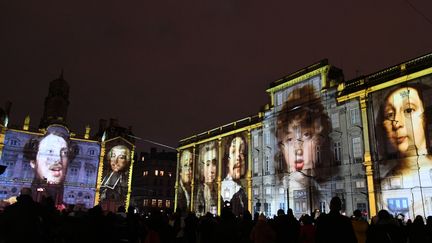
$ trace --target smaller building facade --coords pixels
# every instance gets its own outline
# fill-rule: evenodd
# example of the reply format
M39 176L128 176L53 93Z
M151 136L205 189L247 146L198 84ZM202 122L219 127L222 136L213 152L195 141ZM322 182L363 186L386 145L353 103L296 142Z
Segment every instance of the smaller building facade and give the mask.
M139 155L133 169L133 176L131 200L130 205L136 207L142 212L147 213L153 208L158 208L169 211L173 211L174 207L174 195L175 191L174 189L176 174L176 153L174 152L159 151L155 148L151 148L150 153L144 152Z

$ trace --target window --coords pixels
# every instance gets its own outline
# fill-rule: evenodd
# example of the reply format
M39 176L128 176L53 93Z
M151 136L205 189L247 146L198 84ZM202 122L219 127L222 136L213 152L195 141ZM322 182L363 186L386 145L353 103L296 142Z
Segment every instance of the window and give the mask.
M363 157L361 139L360 137L354 137L353 139L352 137L353 151L353 157L356 159L361 159Z
M141 161L145 161L145 157L143 155L141 158Z
M350 110L351 124L359 124L360 122L360 113L358 108L354 108Z
M254 164L253 168L254 172L254 175L258 175L258 159L256 156L254 159Z
M161 208L162 208L162 203L163 201L159 199L158 202L158 207Z
M402 183L401 178L397 177L393 177L395 178L390 178L390 187L393 188L400 188L402 187Z
M164 171L161 170L159 173L160 176L164 176Z
M278 92L277 94L276 92L276 106L278 106L282 104L283 94L282 92Z
M170 200L166 200L165 202L166 208L170 208L171 204Z
M339 114L340 113L336 112L332 114L331 113L331 118L332 128L338 128L340 127Z
M270 156L266 155L265 160L265 174L267 175L271 174L270 173L269 169L270 171L269 164L269 157Z
M270 195L271 193L271 187L266 187L265 192L266 195Z
M171 177L172 177L172 173L170 172L168 172L168 176Z
M388 207L389 211L393 214L401 213L409 211L408 204L408 199L406 198L389 198L388 200L387 198Z
M341 190L344 189L344 183L340 182L337 182L336 184L336 188L337 190Z
M279 194L284 194L285 190L284 188L280 187L279 190Z
M94 155L95 153L96 152L92 149L90 150L89 151L89 155Z
M87 178L92 176L94 172L94 170L90 169L86 169L85 172L86 172L86 176Z
M155 207L156 207L156 199L152 199L152 205L150 206Z
M270 135L267 131L264 135L265 141L265 145L269 145L270 143Z
M254 188L253 190L254 196L258 196L259 194L259 189L258 188Z
M361 180L362 181L358 181L354 182L356 183L356 188L364 188L365 186L365 181Z
M336 142L332 145L334 145L334 158L336 162L339 162L341 161L341 144L340 142ZM339 164L341 163L337 163Z
M279 203L279 209L281 209L285 211L285 203Z
M148 171L144 171L143 174L143 176L148 176Z
M155 176L158 176L159 172L158 170L155 170Z
M71 167L70 173L71 171L71 176L74 177L78 175L79 169L80 168L75 167Z
M148 199L144 199L143 204L144 208L145 207L149 206L149 200Z

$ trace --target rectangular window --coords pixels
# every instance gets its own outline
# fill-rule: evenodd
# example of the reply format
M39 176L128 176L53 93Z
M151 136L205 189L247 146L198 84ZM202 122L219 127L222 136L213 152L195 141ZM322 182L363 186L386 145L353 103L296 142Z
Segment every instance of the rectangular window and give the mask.
M356 181L356 188L364 188L365 186L365 181L361 180L363 181Z
M158 176L159 172L158 170L155 170L155 176Z
M408 204L408 198L389 198L388 200L387 198L388 208L389 210L392 214L397 213L405 213L409 211Z
M339 116L339 112L334 112L336 113L331 114L331 118L332 128L339 128L340 124Z
M145 207L149 206L149 200L148 199L144 199L143 204L144 208Z
M258 169L259 171L258 164L258 159L256 156L254 159L254 164L253 168L254 172L254 175L258 175Z
M258 135L254 135L253 138L253 145L254 147L258 147L259 146L258 143Z
M279 209L281 209L285 211L285 203L281 202L283 203L279 203Z
M159 199L158 202L158 207L161 208L162 208L163 202L163 201Z
M254 188L253 190L254 196L258 196L259 194L259 189L258 188Z
M155 207L156 207L156 199L152 199L152 205L150 206Z
M144 171L143 174L143 176L148 176L148 171Z
M270 171L269 165L270 161L269 163L269 156L267 155L266 154L265 161L266 159L265 164L265 174L267 175L271 174L270 173L269 169Z
M334 145L334 158L336 162L340 162L341 160L341 151L342 153L341 148L342 150L341 145L341 143L340 142L336 142L332 145Z
M160 176L164 176L164 171L161 170L159 173Z
M265 132L264 135L265 141L265 145L269 145L270 143L270 134L267 132Z
M360 113L358 108L354 108L350 110L351 123L352 125L357 124L361 123L360 122Z
M275 100L276 106L278 106L282 105L283 101L282 102L283 97L283 93L282 92L278 92L277 94L276 92L276 102Z
M344 183L340 182L337 182L336 184L336 188L337 190L341 190L344 189Z
M396 188L400 188L402 187L402 183L401 178L397 177L393 177L395 178L390 178L390 187L394 189Z
M170 200L166 200L166 203L165 201L166 208L170 208L171 204Z
M285 191L285 189L281 187L279 189L279 194L283 195Z
M265 192L266 195L270 195L271 193L271 187L266 187Z
M353 139L352 137L353 151L353 157L356 159L361 159L363 156L362 149L362 145L361 138L359 137L354 137Z

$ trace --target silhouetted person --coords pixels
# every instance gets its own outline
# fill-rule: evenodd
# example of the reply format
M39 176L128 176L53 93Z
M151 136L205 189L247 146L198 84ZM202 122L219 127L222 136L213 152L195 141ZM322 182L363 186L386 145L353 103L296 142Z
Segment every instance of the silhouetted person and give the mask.
M375 220L371 221L376 223L370 225L367 235L366 243L407 243L407 238L405 235L403 229L399 225L386 210L380 210Z
M38 203L34 202L31 196L31 191L28 187L21 190L21 195L17 197L17 202L6 207L3 214L3 225L1 225L4 239L6 243L11 242L49 242L45 230L44 216L41 207Z
M409 242L412 243L416 243L429 242L430 240L427 233L426 227L424 223L423 217L419 215L417 215L409 231Z
M250 212L247 210L246 209L243 213L243 217L241 219L239 223L239 231L240 243L249 243L251 242L250 237L251 232L253 227L254 227L254 224L252 220L252 216Z
M279 209L277 212L277 215L274 220L274 227L276 234L276 242L279 243L283 243L288 242L290 237L293 237L288 234L287 233L287 229L289 229L289 219L287 215L285 213L283 209Z
M314 225L312 225L313 221L313 217L312 217L307 214L301 218L302 225L300 228L299 239L299 243L314 243L315 241L315 237L316 231Z
M198 237L197 242L200 243L211 243L216 242L215 238L215 234L216 222L213 216L209 211L207 214L200 218L197 231L198 231Z
M357 241L351 222L349 218L340 214L342 203L340 197L333 197L330 203L330 210L329 214L325 215L321 215L317 220L316 227L316 243L333 243L337 242L346 243L356 243Z
M286 233L288 237L286 242L291 243L297 243L298 241L299 234L300 230L300 224L298 220L295 217L291 208L290 209L289 207L287 216L288 220L288 228L286 229Z
M238 243L239 239L237 224L235 216L231 210L231 208L227 206L226 205L223 209L222 207L221 215L221 219L216 231L217 242L236 243Z
M353 227L358 243L364 243L366 242L366 238L367 232L369 225L366 220L362 217L362 215L361 211L357 209L357 210L354 211L354 214L352 219L352 223Z
M432 243L432 216L428 216L426 222L426 228L427 234L429 238L429 242L431 242Z
M253 243L271 243L276 242L276 234L274 231L267 222L267 221L266 217L262 214L261 214L258 219L258 220L257 224L253 227L250 237Z

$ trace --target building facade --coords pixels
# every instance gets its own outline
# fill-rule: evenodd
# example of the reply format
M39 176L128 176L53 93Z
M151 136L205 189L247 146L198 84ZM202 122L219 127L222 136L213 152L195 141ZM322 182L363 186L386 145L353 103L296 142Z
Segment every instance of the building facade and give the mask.
M128 206L130 197L134 148L133 139L126 135L131 134L131 130L116 126L108 126L100 137L97 132L91 139L89 126L86 127L83 135L78 135L68 129L66 118L69 101L69 86L61 74L60 77L50 82L48 95L45 100L44 112L39 125L35 128L30 123L30 116L26 117L23 126L8 125L9 115L9 107L4 111L0 110L0 165L5 166L5 170L0 176L0 198L2 205L14 202L19 195L22 188L31 188L33 198L39 202L51 197L59 208L69 205L73 205L83 208L90 208L100 203L105 210L116 211L118 206Z
M317 211L328 212L330 199L338 195L343 201L343 211L350 214L358 208L367 216L375 215L378 209L388 209L392 214L402 213L411 218L419 214L425 216L432 214L430 190L432 163L429 158L431 130L428 125L432 99L429 91L432 61L431 54L413 60L355 80L345 81L341 69L331 66L326 59L273 82L267 90L271 103L253 119L247 117L248 123L233 123L180 141L178 160L178 177L176 187L176 206L188 210L218 213L227 201L238 215L242 208L253 212L261 212L268 216L274 216L278 210L292 208L296 216ZM207 168L209 161L213 161L214 166Z
M174 190L176 174L176 153L174 152L159 151L155 148L151 148L150 153L141 153L134 166L131 201L131 205L139 209L145 213L149 212L153 208L158 208L173 212L174 206L174 196L175 190Z

